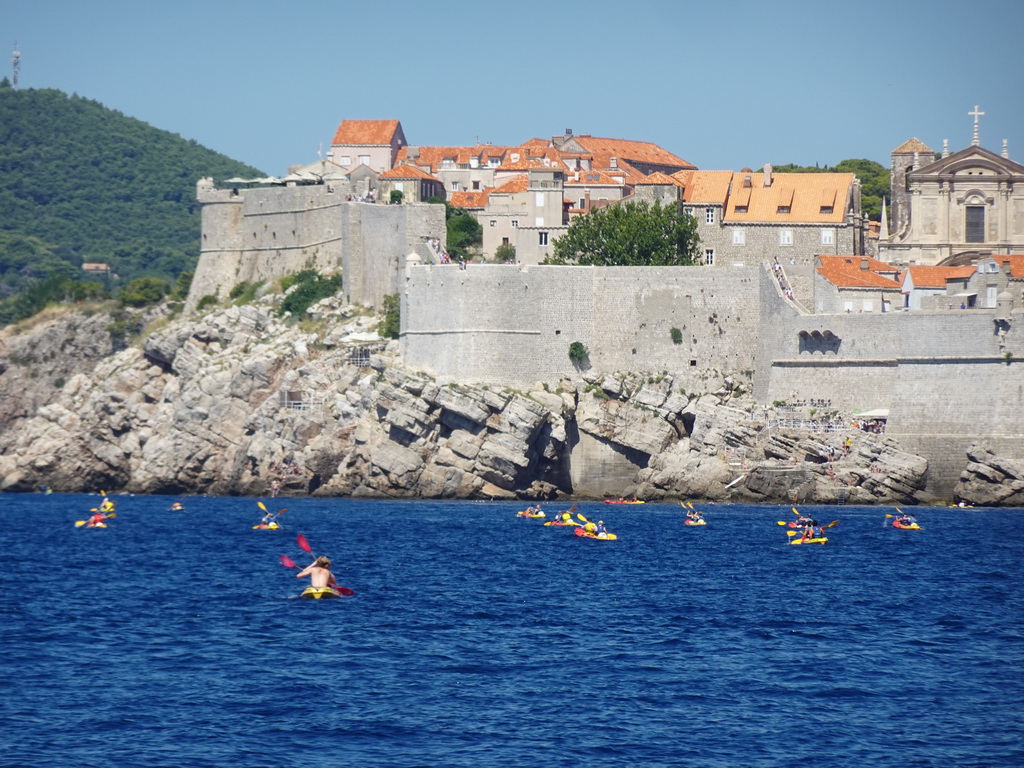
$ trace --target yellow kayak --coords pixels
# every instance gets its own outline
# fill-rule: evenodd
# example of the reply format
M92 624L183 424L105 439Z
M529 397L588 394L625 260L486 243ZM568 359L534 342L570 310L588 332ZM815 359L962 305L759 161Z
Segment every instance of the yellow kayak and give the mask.
M807 544L824 544L828 542L828 537L804 538L795 537L788 542L790 545Z
M301 598L310 599L329 599L342 597L340 592L330 587L311 587L306 588L300 595Z
M276 530L280 529L279 525L275 523L272 523L268 525L259 524L252 526L253 529L257 529Z

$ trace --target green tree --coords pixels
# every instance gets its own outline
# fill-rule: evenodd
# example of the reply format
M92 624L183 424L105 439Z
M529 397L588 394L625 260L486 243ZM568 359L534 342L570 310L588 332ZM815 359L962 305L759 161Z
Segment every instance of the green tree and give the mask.
M449 210L453 210L452 214L446 219L447 240L446 249L453 260L468 260L472 255L472 251L482 245L482 227L474 215L448 205Z
M500 263L507 263L514 262L516 258L516 251L515 247L509 243L503 243L497 247L495 253L495 260Z
M382 313L383 317L378 327L378 334L383 338L398 339L400 334L400 298L398 293L383 296Z
M699 241L696 220L675 203L665 206L643 202L629 202L606 207L574 220L565 234L554 243L554 253L546 263L602 266L684 266L693 264Z
M131 281L121 290L119 300L122 305L128 307L143 307L157 303L171 292L171 285L164 279L152 277L141 277Z

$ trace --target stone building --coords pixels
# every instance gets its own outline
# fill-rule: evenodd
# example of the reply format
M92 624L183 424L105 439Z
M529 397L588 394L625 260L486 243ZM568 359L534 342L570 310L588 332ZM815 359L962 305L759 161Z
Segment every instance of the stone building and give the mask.
M683 200L687 210L697 219L705 263L709 265L753 265L777 259L784 264L802 263L809 266L817 255L864 254L865 220L861 209L860 186L855 176L848 173L775 173L767 164L762 172L695 171L673 175L683 183Z
M343 120L333 138L328 157L333 162L345 168L350 168L360 165L364 165L380 174L394 167L400 150L407 144L400 122L396 120Z
M893 151L891 159L892 228L880 235L879 258L890 263L929 265L956 265L972 263L985 256L1007 255L1024 252L1024 166L1010 160L1005 145L1001 155L980 147L976 123L972 145L951 155L945 151L938 159L932 150L914 138Z
M817 256L813 288L814 313L819 314L889 312L903 307L904 297L898 269L867 256Z
M445 193L442 182L421 169L408 165L399 165L392 169L384 172L378 177L379 195L381 201L388 202L392 191L402 192L402 202L425 202L431 198L439 198L444 199Z

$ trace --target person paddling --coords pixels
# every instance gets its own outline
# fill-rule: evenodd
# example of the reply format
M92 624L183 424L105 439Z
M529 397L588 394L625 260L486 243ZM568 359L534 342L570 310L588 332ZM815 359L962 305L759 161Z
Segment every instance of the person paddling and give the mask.
M93 527L104 526L108 517L104 512L97 510L88 520L86 524L89 527Z
M336 584L334 576L330 569L331 565L330 559L325 556L319 556L313 563L295 575L298 579L308 576L311 578L311 586L315 588L325 588Z

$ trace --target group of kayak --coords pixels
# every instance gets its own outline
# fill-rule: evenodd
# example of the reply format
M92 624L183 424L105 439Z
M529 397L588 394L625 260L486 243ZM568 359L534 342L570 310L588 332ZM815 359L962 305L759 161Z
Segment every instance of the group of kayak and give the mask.
M616 534L609 532L602 519L595 523L576 511L578 507L574 504L570 509L556 512L551 520L546 521L543 525L548 526L574 527L574 536L603 540L614 540L618 538ZM547 516L538 504L516 513L517 517L540 519ZM573 511L580 522L575 521L572 516Z
M104 492L102 501L97 507L90 510L93 514L85 520L80 520L75 522L75 527L98 528L107 528L107 520L116 517L115 504Z

